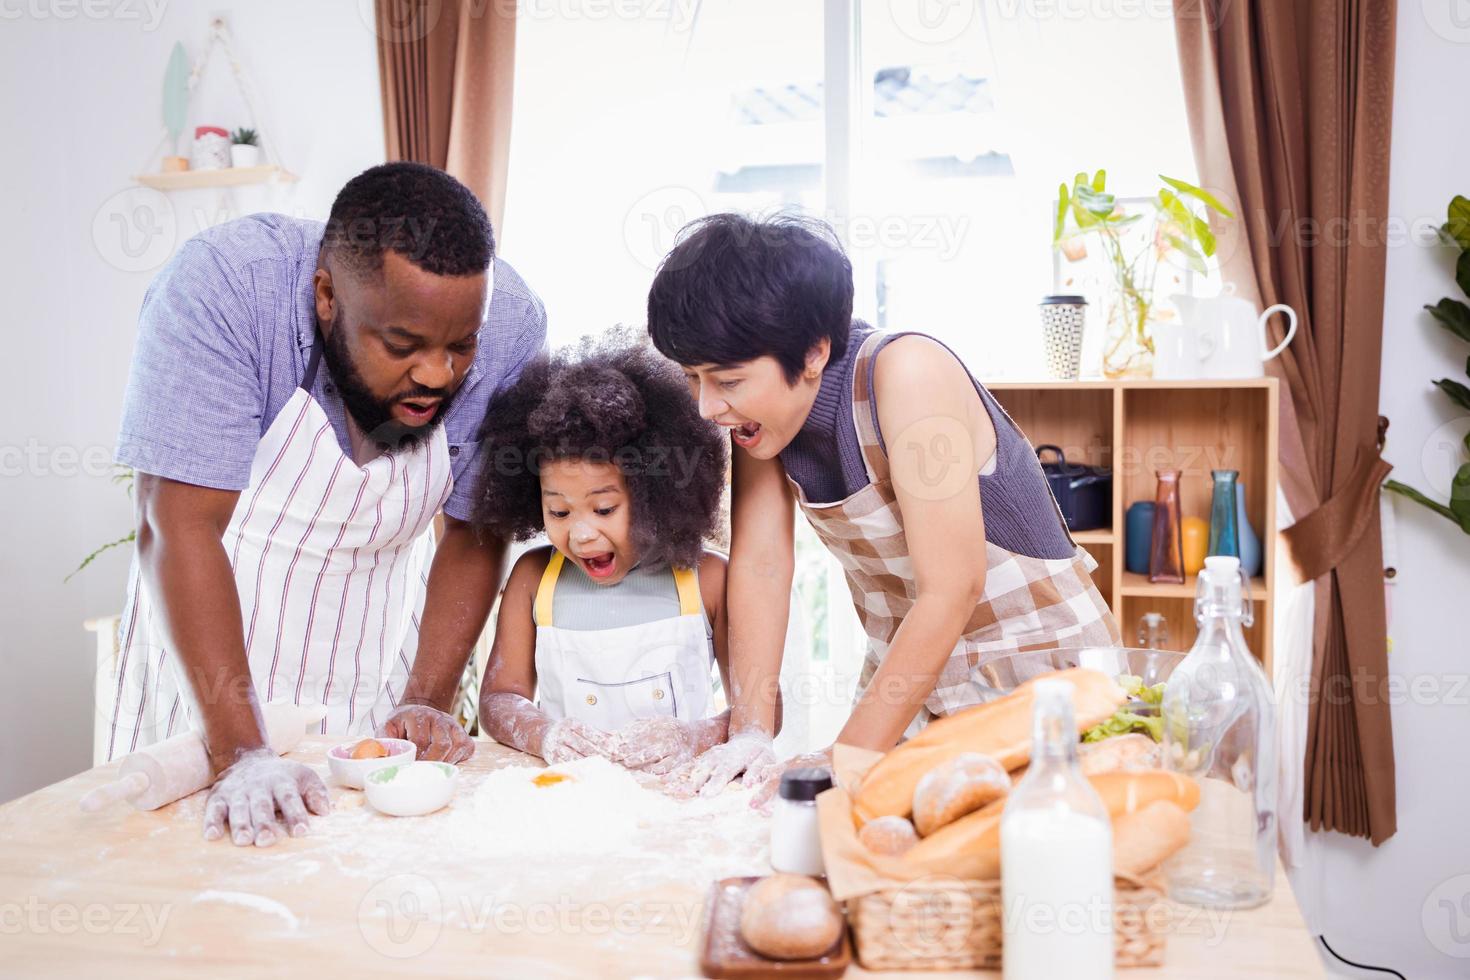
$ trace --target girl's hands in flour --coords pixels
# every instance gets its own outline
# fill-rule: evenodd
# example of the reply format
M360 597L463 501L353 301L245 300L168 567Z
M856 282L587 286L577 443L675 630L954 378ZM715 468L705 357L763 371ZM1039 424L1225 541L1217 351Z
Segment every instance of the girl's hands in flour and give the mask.
M684 721L671 717L656 717L641 719L615 733L611 743L614 760L630 769L640 770L656 775L665 775L722 740L727 722L727 713L717 717L695 722Z
M550 724L542 735L540 755L547 764L552 765L597 755L616 761L612 748L613 735L572 717L565 717Z
M430 705L411 703L403 703L390 715L376 733L381 737L407 739L415 744L418 751L417 758L422 760L442 761L457 765L473 756L475 751L475 742L452 716Z
M759 773L776 763L771 736L759 731L736 733L728 741L714 746L670 773L664 780L664 791L677 798L690 798L697 794L706 797L718 795L740 774L744 772L743 784L748 787L756 786Z
M306 765L281 758L267 747L245 752L220 775L208 795L204 810L204 838L213 841L224 835L227 823L235 845L269 846L284 836L301 836L308 832L308 812L323 816L330 811L328 791L320 776Z
M781 777L786 771L803 768L825 768L829 770L833 769L832 746L816 752L798 755L779 763L769 766L757 775L753 783L747 775L747 785L757 785L757 790L751 801L752 807L768 813L773 809L773 801L779 789Z

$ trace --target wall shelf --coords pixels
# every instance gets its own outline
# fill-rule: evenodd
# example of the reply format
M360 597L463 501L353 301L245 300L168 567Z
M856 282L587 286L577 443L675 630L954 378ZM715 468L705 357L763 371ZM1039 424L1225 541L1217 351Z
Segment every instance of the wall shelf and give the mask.
M1145 612L1160 612L1167 618L1170 648L1186 650L1197 632L1193 619L1194 576L1183 584L1155 584L1124 569L1124 515L1131 502L1155 500L1157 469L1180 468L1182 515L1209 518L1212 469L1238 469L1246 498L1248 519L1262 541L1263 569L1249 584L1256 622L1245 631L1248 643L1270 673L1278 459L1277 438L1279 386L1275 378L1212 381L1114 380L995 382L986 385L1034 444L1059 445L1069 461L1113 469L1112 526L1073 534L1074 539L1100 563L1093 577L1118 620L1126 645L1135 645L1138 621Z
M161 191L190 190L242 186L272 182L291 182L297 179L295 175L276 165L262 165L253 167L235 167L205 170L195 170L137 175L134 180L143 185Z

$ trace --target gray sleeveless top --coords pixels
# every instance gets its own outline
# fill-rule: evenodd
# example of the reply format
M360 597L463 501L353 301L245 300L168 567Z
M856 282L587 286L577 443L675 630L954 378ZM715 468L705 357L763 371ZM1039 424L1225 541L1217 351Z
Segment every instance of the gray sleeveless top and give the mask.
M637 625L680 616L680 603L675 579L667 563L653 566L637 565L615 585L607 586L597 584L572 560L563 565L553 597L552 608L553 621L557 627L572 630L603 630ZM701 602L701 612L705 622L707 637L713 637L707 611Z
M977 479L987 539L1008 551L1036 558L1055 559L1071 557L1076 551L1060 519L1051 491L1031 443L999 405L992 394L970 375L995 430L997 443L994 468ZM831 503L847 498L869 484L853 419L853 373L858 350L874 328L855 320L843 358L826 366L817 398L803 428L779 455L786 471L812 503ZM872 372L883 346L906 333L895 333L880 341L869 364L868 390L872 390ZM873 424L882 442L876 402L873 403Z

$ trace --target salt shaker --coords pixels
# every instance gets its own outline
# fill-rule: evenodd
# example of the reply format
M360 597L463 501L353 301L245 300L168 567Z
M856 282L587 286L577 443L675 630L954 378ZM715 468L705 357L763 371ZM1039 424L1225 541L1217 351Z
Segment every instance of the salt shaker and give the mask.
M831 772L825 768L802 768L787 771L781 778L777 803L774 810L771 837L771 863L774 870L816 877L825 874L816 802L816 797L833 786Z

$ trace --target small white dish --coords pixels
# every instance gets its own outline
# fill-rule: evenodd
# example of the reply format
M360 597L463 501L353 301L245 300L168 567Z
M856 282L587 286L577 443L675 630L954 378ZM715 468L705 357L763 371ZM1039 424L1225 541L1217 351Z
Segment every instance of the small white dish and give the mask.
M380 812L395 816L419 816L434 812L449 803L457 790L458 768L450 763L427 761L413 761L372 771L366 778L364 788L367 802Z
M388 756L364 759L351 759L352 751L365 739L360 738L331 748L326 752L330 774L341 784L352 789L363 789L365 776L376 770L413 761L416 757L416 746L412 741L390 738L376 738L388 751Z

